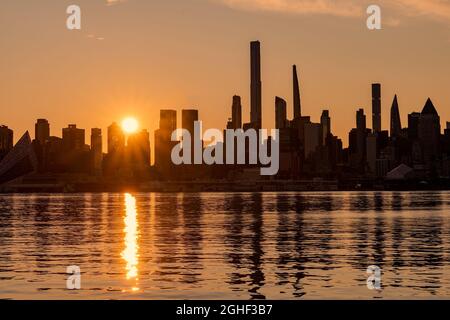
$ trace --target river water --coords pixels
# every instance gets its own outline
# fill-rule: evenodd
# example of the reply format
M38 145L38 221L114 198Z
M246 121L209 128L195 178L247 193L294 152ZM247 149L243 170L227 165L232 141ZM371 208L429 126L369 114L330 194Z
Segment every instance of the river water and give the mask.
M0 299L297 299L450 298L450 192L328 192L306 193L137 193L0 195ZM367 283L369 265L381 268L381 288L369 289ZM70 265L81 269L80 290L67 290L67 279L74 279L66 270Z

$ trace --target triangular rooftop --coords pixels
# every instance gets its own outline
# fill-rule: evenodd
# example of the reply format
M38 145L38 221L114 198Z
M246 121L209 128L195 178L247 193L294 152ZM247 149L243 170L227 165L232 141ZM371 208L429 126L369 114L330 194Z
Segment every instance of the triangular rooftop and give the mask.
M421 113L424 114L429 114L438 115L438 114L430 98L429 97Z

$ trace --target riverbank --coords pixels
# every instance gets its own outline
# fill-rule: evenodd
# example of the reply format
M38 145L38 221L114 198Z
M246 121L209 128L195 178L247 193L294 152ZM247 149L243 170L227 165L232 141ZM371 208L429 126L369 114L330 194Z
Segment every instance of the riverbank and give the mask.
M39 181L18 181L0 186L0 193L69 193L92 192L288 192L329 191L404 191L427 190L450 190L450 179L442 179L431 181L409 180L390 181L378 180L324 180L320 179L308 180L274 180L218 181L214 180L202 181L172 181L128 182L124 181L120 182L87 180L50 179Z

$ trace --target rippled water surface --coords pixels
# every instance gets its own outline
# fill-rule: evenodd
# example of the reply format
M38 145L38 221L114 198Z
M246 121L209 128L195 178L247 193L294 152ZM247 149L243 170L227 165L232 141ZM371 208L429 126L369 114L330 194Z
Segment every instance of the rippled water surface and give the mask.
M175 194L142 193L130 194L20 195L0 195L0 298L67 299L265 299L425 298L450 298L450 192L390 192L328 193L221 193ZM75 265L81 268L81 291L66 290L66 267ZM366 269L373 264L382 268L382 290L368 290Z

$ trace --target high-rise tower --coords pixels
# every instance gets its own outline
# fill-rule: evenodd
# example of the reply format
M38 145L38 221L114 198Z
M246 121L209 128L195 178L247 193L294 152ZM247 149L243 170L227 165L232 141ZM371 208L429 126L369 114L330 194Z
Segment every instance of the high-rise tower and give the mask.
M391 137L396 137L400 135L402 129L401 125L401 121L398 103L397 96L398 95L395 95L391 109L391 129L390 127L391 132L390 133Z
M233 129L241 129L242 127L242 112L241 97L236 95L234 97L233 95L232 112L232 123Z
M287 120L287 105L285 100L279 97L275 97L275 128L278 129L284 129L286 128Z
M322 133L322 144L325 145L326 143L327 139L331 133L331 119L329 115L329 110L323 110L321 117Z
M45 119L38 119L35 125L35 139L39 142L41 146L44 146L45 144L48 140L50 136L50 127L49 122Z
M372 123L373 121L372 128L374 133L377 133L381 131L381 84L377 83L373 84L372 85Z
M253 41L250 46L251 48L251 116L250 114L252 126L256 129L260 129L262 126L262 93L261 70L260 41Z
M294 111L294 119L297 119L301 117L301 107L300 92L299 83L296 65L294 65L293 68L293 95Z

